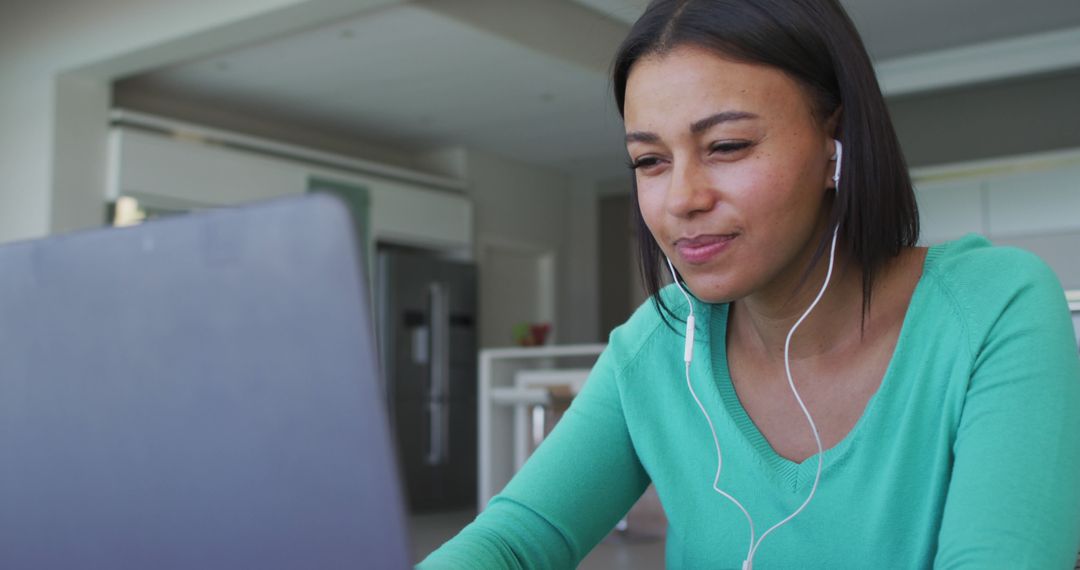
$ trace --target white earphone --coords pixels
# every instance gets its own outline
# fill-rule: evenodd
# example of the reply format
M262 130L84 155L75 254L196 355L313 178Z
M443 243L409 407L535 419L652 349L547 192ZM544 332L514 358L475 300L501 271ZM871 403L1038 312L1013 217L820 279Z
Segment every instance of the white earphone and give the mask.
M750 530L750 544L747 555L742 564L742 570L752 570L753 558L765 537L794 518L807 506L814 495L821 477L823 448L818 430L814 421L795 387L791 372L790 361L790 345L794 333L822 298L830 281L833 270L838 230L838 226L834 229L830 248L828 269L822 287L808 308L790 329L785 340L784 353L785 370L790 387L811 428L817 447L818 464L813 485L807 498L794 512L767 530L755 542L755 532L754 523L748 511L732 496L720 489L718 485L723 463L721 450L715 428L709 415L693 388L690 373L690 366L692 361L695 324L693 305L691 298L679 280L670 259L666 259L674 283L687 301L689 312L686 322L684 354L685 375L688 389L708 423L717 453L717 468L712 487L715 491L729 500L742 511L747 519ZM832 178L835 184L835 190L838 194L842 159L842 143L834 138L835 152L831 159L835 161L835 170Z
M834 174L832 178L835 184L834 189L837 193L839 190L839 185L843 150L841 142L837 139L833 139L835 146L835 150L832 158L835 162Z

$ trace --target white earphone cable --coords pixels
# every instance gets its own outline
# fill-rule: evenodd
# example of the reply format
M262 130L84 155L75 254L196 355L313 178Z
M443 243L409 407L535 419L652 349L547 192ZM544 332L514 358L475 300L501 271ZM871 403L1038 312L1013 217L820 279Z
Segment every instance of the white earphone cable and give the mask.
M719 488L718 484L723 465L722 454L715 428L711 418L696 393L691 382L690 370L695 322L692 300L679 281L669 258L667 262L674 282L687 301L690 313L687 319L686 346L684 353L684 359L686 383L691 394L705 418L710 429L717 455L717 467L712 487L714 491L725 497L741 510L748 522L750 535L749 540L749 547L746 559L750 559L754 550L755 538L754 523L751 516L747 510L738 500Z
M674 283L687 301L689 313L686 325L684 356L685 373L687 386L692 396L708 423L717 454L717 468L712 487L715 491L729 500L741 510L748 521L750 533L749 548L742 565L742 570L752 570L753 558L766 536L790 521L804 510L815 494L820 481L823 467L823 447L817 427L809 411L794 384L790 363L790 344L795 332L822 299L830 281L834 268L835 252L839 228L838 224L834 229L830 247L828 268L821 288L813 301L789 331L785 339L784 354L785 370L789 386L810 426L816 443L818 462L813 485L805 501L791 514L767 530L755 542L755 529L753 520L747 509L733 497L719 488L718 484L723 464L722 454L714 424L692 385L690 371L695 325L694 306L690 296L684 288L678 278L670 259L666 259ZM833 158L836 162L833 178L836 191L839 192L839 182L842 159L842 145L838 140L834 140L836 150Z
M752 561L762 541L772 532L788 522L804 510L815 494L820 481L823 465L823 447L818 430L812 417L796 388L792 376L790 364L790 346L793 335L798 328L816 306L823 296L830 281L834 265L835 249L839 227L834 229L830 250L828 270L822 287L815 299L804 313L796 322L790 330L786 338L784 352L785 369L789 385L811 428L817 448L817 467L813 485L805 501L790 515L763 533L752 548L745 567L752 568Z

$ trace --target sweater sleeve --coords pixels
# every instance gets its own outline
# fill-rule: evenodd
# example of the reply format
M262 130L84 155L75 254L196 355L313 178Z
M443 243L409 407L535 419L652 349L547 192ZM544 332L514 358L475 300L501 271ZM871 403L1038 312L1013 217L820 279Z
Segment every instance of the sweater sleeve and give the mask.
M1018 284L1000 298L971 300L968 313L994 316L972 327L981 331L972 349L972 370L954 443L954 463L945 506L934 568L945 569L1006 568L1021 569L1073 569L1080 540L1080 363L1063 293L1054 274L1036 258L1017 252L995 268L994 273L981 275L985 284L1006 281Z
M614 526L643 492L649 480L635 453L624 418L616 376L615 358L610 346L601 356L582 390L550 434L505 488L471 524L419 564L419 570L468 569L566 569L573 568Z

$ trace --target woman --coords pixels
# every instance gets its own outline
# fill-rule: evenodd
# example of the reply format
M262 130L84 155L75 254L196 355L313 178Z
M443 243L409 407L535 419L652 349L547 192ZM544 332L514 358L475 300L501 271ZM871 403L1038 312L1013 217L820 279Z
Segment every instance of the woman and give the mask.
M666 565L678 568L1072 568L1080 538L1080 370L1061 286L1045 264L1021 251L992 247L977 235L928 249L915 246L919 225L910 180L869 59L851 23L835 0L657 0L649 6L620 49L614 67L614 86L634 175L643 274L653 299L614 333L584 389L546 442L473 524L423 562L419 568L572 568L578 563L653 482L669 519ZM660 289L665 273L677 284Z

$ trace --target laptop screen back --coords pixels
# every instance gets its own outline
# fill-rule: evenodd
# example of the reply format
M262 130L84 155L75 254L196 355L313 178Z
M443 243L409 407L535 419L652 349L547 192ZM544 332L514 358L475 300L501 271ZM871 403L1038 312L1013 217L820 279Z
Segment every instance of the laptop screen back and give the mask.
M347 211L331 197L312 197L160 221L121 230L94 231L0 247L0 568L353 568L404 568L408 565L402 500L376 373L365 284Z

